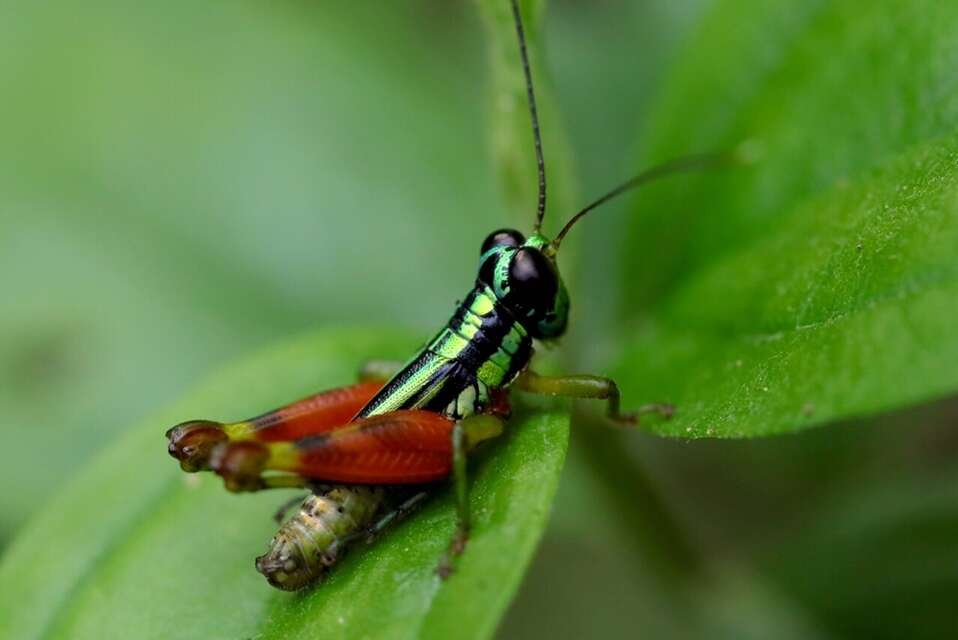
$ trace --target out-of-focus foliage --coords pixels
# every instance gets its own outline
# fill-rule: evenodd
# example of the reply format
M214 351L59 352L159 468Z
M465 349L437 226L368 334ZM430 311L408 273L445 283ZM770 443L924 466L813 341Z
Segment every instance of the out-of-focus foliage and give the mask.
M407 324L431 332L472 280L476 247L494 226L524 225L528 213L500 200L490 150L486 46L475 6L434 0L374 6L175 2L143 7L102 0L77 9L59 2L0 8L0 133L0 264L5 295L0 312L0 421L16 453L1 468L0 537L14 528L87 458L143 413L167 402L217 362L318 323ZM595 196L649 160L752 140L759 155L753 165L660 185L603 210L572 234L563 266L573 281L573 326L562 351L572 369L622 375L629 404L668 398L680 402L680 419L651 427L681 436L779 432L930 398L954 389L948 304L916 305L933 286L953 286L955 78L954 11L948 4L801 0L653 2L556 0L540 8L543 59L532 62L555 86L546 110L546 154L575 164L584 196ZM587 428L580 418L550 529L502 629L502 636L723 638L942 637L952 633L958 519L952 490L958 469L955 404L947 402L778 438L685 441ZM269 533L269 496L228 497L207 481L196 494L240 528L224 532L223 559L254 556ZM229 593L259 580L248 563L220 567L213 557L195 593ZM103 557L84 601L152 566L120 567L123 552ZM829 337L804 342L793 329L808 319ZM124 477L111 492L137 496L136 477ZM223 605L236 622L258 617L257 611ZM569 213L568 203L550 211L549 229ZM122 541L124 529L86 520ZM215 623L215 613L199 602L194 615ZM172 593L189 579L165 572ZM778 332L784 340L768 344L747 339ZM360 331L357 355L377 340ZM68 562L70 549L43 550ZM777 376L765 393L759 373ZM343 571L364 571L360 556ZM208 522L191 510L193 529Z
M60 2L7 6L0 10L0 138L0 270L4 294L0 310L0 400L3 433L18 451L0 466L0 485L19 489L0 493L0 531L9 531L90 455L145 412L180 394L213 365L289 333L332 321L362 324L406 323L430 332L473 278L473 254L490 228L508 220L497 198L484 134L483 47L478 20L469 7L416 4L408 7L175 1L141 6L102 0L76 8Z
M758 156L752 166L660 188L638 202L628 238L630 248L622 307L634 317L635 327L616 368L626 389L676 401L683 412L660 430L671 435L738 437L775 433L940 397L958 388L958 335L953 320L958 312L958 143L953 133L958 114L958 78L953 72L958 59L958 8L954 4L877 2L863 12L856 2L724 2L699 25L694 42L675 67L657 111L647 125L646 158L661 158L689 149L728 148L746 142Z

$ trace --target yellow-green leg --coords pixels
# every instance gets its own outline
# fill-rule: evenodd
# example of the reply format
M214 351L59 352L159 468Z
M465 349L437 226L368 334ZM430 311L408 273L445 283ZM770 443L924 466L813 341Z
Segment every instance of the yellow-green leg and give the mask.
M465 549L471 526L471 517L469 503L467 460L467 452L479 442L498 436L503 432L504 421L497 416L484 414L467 417L455 424L452 434L453 457L452 476L457 504L457 519L455 533L447 551L440 561L437 571L441 578L445 579L452 575L454 558L462 554Z
M607 416L613 422L624 425L637 425L641 414L656 413L666 418L672 417L675 410L671 404L655 403L641 406L633 412L623 413L620 408L620 392L613 379L591 375L551 376L543 376L531 371L525 371L513 383L513 388L532 393L581 399L598 399L607 401Z

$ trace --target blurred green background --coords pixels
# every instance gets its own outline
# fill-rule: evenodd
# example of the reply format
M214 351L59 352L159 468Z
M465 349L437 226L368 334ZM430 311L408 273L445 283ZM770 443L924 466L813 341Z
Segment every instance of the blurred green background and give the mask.
M436 328L472 281L479 244L490 229L518 223L501 198L489 150L486 51L479 16L471 3L418 0L403 3L171 2L144 6L107 1L9 4L0 9L0 279L0 426L9 443L0 474L0 544L10 538L29 514L124 427L171 401L211 370L248 351L318 325L399 323L426 334ZM952 607L958 583L955 403L944 403L774 440L684 442L587 428L576 430L551 529L501 632L503 636L606 637L724 637L942 637L956 626ZM582 195L598 194L634 170L637 134L665 73L710 2L554 0L542 28L546 68L573 153ZM601 368L616 343L606 337L616 325L622 247L612 241L625 222L623 206L613 206L577 231L576 314L564 357L581 369ZM687 563L708 565L689 589Z

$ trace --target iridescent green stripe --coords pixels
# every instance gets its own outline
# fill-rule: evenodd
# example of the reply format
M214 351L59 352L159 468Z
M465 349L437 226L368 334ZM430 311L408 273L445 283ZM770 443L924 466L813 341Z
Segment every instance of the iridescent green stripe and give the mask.
M432 354L419 354L416 358L422 361L420 365L411 370L407 368L398 375L406 375L398 384L390 384L390 390L388 394L376 399L367 406L361 414L367 416L378 415L401 409L407 402L418 394L430 383L441 368L447 365L449 362ZM440 385L435 385L437 390Z

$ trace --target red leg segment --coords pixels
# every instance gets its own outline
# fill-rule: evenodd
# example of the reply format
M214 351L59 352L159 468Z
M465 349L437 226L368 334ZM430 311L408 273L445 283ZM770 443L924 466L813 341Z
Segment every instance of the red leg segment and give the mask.
M393 412L357 421L333 432L310 437L291 444L269 444L270 455L267 468L292 472L311 479L333 482L373 484L413 484L433 481L446 477L450 473L452 460L451 435L455 422L433 412L410 410Z
M383 386L381 381L360 383L319 393L246 421L251 431L250 438L262 442L291 441L337 429L348 423Z
M195 420L182 423L167 431L169 453L180 461L182 468L187 471L197 471L210 468L210 458L214 450L224 443L241 441L268 442L293 441L334 430L348 423L351 419L382 387L382 382L366 382L327 391L313 395L249 420L227 424L206 420Z

